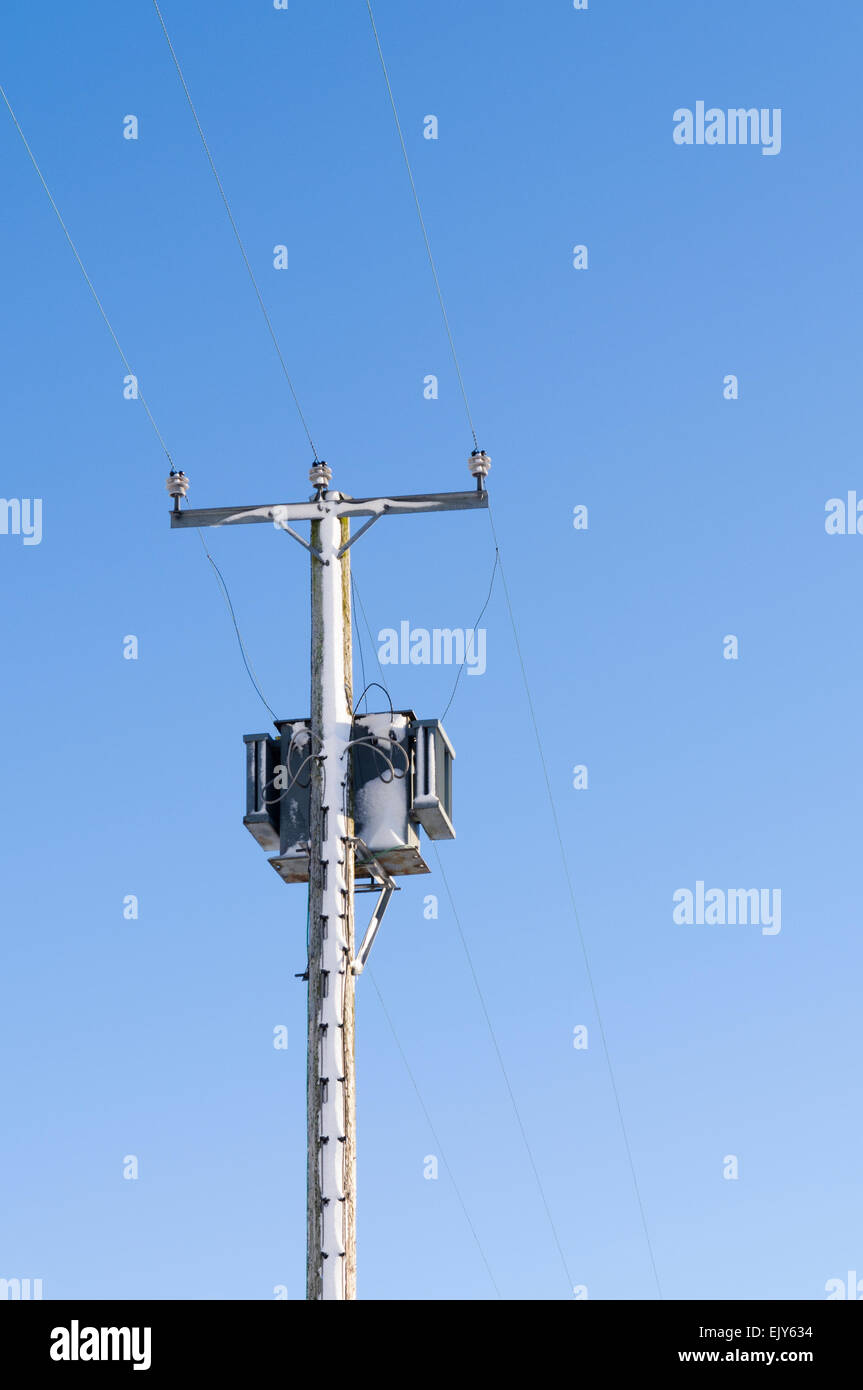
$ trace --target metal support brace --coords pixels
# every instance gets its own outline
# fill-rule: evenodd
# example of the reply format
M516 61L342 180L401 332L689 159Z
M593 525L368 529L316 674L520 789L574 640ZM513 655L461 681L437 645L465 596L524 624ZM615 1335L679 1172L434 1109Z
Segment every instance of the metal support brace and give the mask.
M356 975L361 974L367 961L373 943L391 898L397 886L393 879L371 852L360 837L353 837L352 841L363 857L360 862L369 869L372 876L380 885L380 895L361 945L351 965L352 972Z
M373 516L366 522L350 538L337 552L337 558L341 559L348 549L379 520L381 516L386 515L389 508L385 506L383 511Z
M274 525L285 532L298 542L314 556L323 563L323 557L320 551L315 548L307 541L285 521L282 519L274 519ZM341 550L338 554L338 558L341 558Z

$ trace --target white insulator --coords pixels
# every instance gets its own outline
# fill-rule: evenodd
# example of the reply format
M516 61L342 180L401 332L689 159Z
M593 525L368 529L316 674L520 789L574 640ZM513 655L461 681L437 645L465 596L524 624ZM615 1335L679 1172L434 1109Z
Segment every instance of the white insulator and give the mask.
M176 472L172 470L166 481L166 487L170 496L185 498L189 488L189 479L182 470Z
M316 487L327 487L332 479L332 471L325 461L319 461L314 464L309 473L309 478L312 484Z
M485 478L490 470L491 464L491 458L484 450L473 450L468 461L469 470L474 477Z

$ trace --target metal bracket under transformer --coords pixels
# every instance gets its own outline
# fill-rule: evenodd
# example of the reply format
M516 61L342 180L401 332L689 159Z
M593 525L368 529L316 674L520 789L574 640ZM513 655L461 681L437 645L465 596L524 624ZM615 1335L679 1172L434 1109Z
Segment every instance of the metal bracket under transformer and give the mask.
M364 864L373 879L380 884L380 894L361 945L351 965L352 972L356 975L361 974L367 961L373 943L393 893L397 890L397 885L360 837L351 837L351 841L361 856Z

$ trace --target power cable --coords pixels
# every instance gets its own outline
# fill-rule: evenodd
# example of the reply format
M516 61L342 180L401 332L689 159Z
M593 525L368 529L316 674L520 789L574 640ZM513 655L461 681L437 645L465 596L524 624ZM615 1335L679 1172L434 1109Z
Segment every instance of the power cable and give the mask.
M75 244L4 89L0 85L0 93L54 212L98 309L129 375L137 377L132 368ZM237 637L245 667L253 686L267 709L276 718L275 714L263 695L244 644L226 582L208 548L200 529L195 527L207 558L213 569L229 610ZM151 410L138 384L137 393L160 445L173 471L174 465L173 460Z
M521 1115L471 955L461 924L457 909L436 843L434 847L435 856L459 936L469 967L501 1071L547 1218L566 1276L569 1290L573 1289L573 1283L551 1210Z
M357 637L357 643L360 660L362 680L364 689L364 694L368 687L366 677L362 632L358 628ZM353 573L351 572L350 578L352 593L355 601L356 595L356 588ZM357 701L354 706L355 710L360 701Z
M352 576L352 581L361 616L365 625L381 678L381 688L390 702L391 710L393 707L393 701L388 688L380 659L366 612L358 586Z
M409 178L429 262L431 269L453 360L473 440L475 450L479 449L478 441L461 369L446 309L438 273L432 251L413 173L404 138L396 104L370 1L367 0L367 7L377 50L393 113L402 153Z
M220 569L209 550L200 528L195 528L207 559L212 567L224 597L234 628L245 668L253 687L264 705L275 721L278 718L262 691L242 637L236 615L226 581Z
M220 177L217 170L182 69L167 29L157 0L153 0L154 7L166 40L219 192L271 338L295 406L314 456L314 461L318 463L318 454L283 355L273 325L266 307Z
M37 161L20 125L4 89L0 85L0 93L26 150L89 289L129 375L138 380L120 343L99 296L87 271ZM138 383L137 388L137 397L141 402L161 447L173 470L173 460L142 391Z
M473 627L472 632L475 639L478 626L488 606L491 599L496 574L499 563L499 553L496 548L494 562L487 596ZM465 643L465 658L459 669L447 705L439 719L442 723L454 700L459 683L467 662L467 643Z
M498 1298L502 1296L470 1215L442 1146L412 1070L410 1066L396 1030L385 1004L376 980L370 970L366 970L366 976L371 979L385 1017L431 1133L440 1155L441 1161L449 1177L476 1245Z
M662 1289L645 1210L609 1048L578 909L557 809L549 775L533 699L528 678L492 512L489 505L489 519L499 559L501 578L533 729L567 886L594 1009L596 1015L610 1082L622 1134L637 1203L659 1299L663 1298Z

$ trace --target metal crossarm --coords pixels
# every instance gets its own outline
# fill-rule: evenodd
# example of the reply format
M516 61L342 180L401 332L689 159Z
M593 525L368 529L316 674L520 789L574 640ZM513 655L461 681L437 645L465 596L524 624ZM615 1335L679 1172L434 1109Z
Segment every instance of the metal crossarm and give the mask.
M318 521L327 515L339 517L366 516L374 518L384 515L408 515L413 513L488 509L488 495L485 490L372 498L349 498L339 493L326 495L319 500L289 504L285 503L181 510L170 513L172 529L187 529L200 527L258 523L281 524L303 520Z

